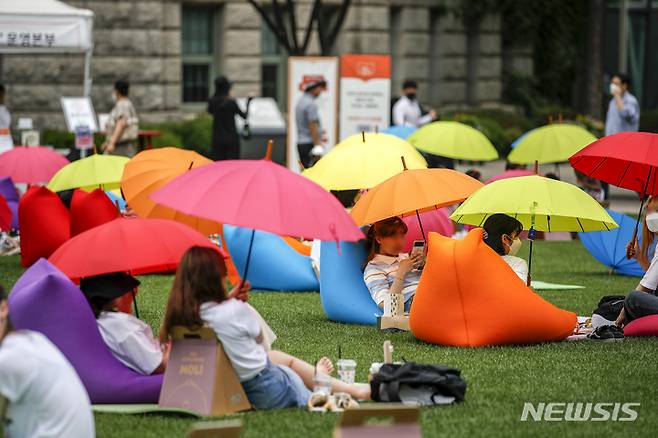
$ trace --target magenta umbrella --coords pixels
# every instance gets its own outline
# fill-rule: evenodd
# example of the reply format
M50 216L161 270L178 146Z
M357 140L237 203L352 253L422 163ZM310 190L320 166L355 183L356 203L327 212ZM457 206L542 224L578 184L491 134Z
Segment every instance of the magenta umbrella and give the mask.
M231 225L265 231L285 236L292 236L329 241L357 241L363 238L363 234L336 198L316 183L269 160L271 144L264 160L234 160L222 161L189 170L153 193L151 197L155 202L189 215ZM244 272L247 277L253 234Z
M514 169L512 170L508 170L502 173L492 177L485 182L485 184L489 184L496 181L515 177L528 176L536 175L533 171L521 169Z
M10 176L15 183L24 183L31 184L48 182L58 170L69 163L67 159L58 153L49 148L37 146L36 147L18 146L0 154L0 177L5 176Z

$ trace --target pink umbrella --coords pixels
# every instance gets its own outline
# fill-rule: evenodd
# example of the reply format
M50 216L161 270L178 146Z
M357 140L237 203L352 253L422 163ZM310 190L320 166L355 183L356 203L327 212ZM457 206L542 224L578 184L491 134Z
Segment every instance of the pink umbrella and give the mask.
M222 161L193 169L174 179L152 194L151 199L158 203L186 214L226 224L265 231L281 235L323 240L344 241L358 241L364 236L337 199L319 185L269 160L271 148L270 142L266 158L262 160L236 160ZM248 255L245 270L246 278L250 257Z
M454 234L454 225L451 219L449 218L450 212L447 208L441 208L420 213L420 219L422 220L423 230L419 227L419 220L414 216L409 216L402 218L408 227L408 231L405 240L404 252L410 252L414 240L424 240L422 230L426 233L431 232L436 232L442 235L450 237Z
M489 184L496 181L509 178L525 176L531 176L536 174L533 171L521 169L516 169L512 170L508 170L491 178L484 183Z
M57 171L70 162L66 158L49 148L43 147L33 147L19 146L0 154L0 176L10 176L15 183L26 183L31 184L48 182Z

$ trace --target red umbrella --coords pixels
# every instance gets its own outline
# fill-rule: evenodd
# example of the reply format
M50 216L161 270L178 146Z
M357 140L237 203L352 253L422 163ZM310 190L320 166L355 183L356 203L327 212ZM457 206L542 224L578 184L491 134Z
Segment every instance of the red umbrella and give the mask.
M156 202L189 215L237 226L266 231L280 235L301 237L312 239L340 241L358 241L364 236L336 198L316 183L269 160L271 146L270 142L265 160L236 160L222 161L193 169L176 178L152 194L151 198ZM248 270L250 256L248 255L245 270L245 277Z
M47 147L33 147L19 146L0 154L0 176L10 176L15 183L26 183L31 184L48 182L57 171L70 162L67 159L58 153Z
M641 216L644 202L648 195L658 195L658 187L656 183L658 170L658 134L643 132L623 132L601 138L593 142L572 156L569 160L573 168L582 173L593 178L607 182L618 187L624 188L638 192L641 197L641 203L632 242L636 241L638 223Z
M4 196L0 195L0 231L11 231L12 220L13 214Z
M206 237L190 227L177 222L161 219L134 219L120 218L88 230L74 237L62 245L50 256L49 261L69 277L75 279L115 272L129 272L134 275L170 271L176 269L182 255L192 246L202 246L215 249L225 256L223 252Z

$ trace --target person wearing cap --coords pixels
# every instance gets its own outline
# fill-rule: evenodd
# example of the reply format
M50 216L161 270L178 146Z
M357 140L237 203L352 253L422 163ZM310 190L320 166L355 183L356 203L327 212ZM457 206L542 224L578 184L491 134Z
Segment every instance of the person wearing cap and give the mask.
M95 433L94 420L88 395L75 370L59 350L41 333L28 330L14 330L9 319L9 307L4 289L0 285L0 425L4 424L4 433L10 437L93 437Z
M409 126L417 128L433 121L437 119L437 114L433 109L424 115L422 109L417 97L417 90L418 86L416 81L407 79L403 82L402 89L403 94L396 102L393 107L393 124L400 126Z
M307 84L305 88L305 92L298 102L295 108L295 116L297 131L297 147L300 161L305 168L312 167L315 162L320 156L324 155L325 149L321 140L322 127L319 115L318 106L316 100L326 88L327 82L322 79L318 79Z
M168 345L162 345L153 335L151 328L145 323L133 315L115 310L118 299L127 294L135 291L141 282L126 273L110 273L81 279L80 287L87 299L96 318L101 335L113 355L122 363L140 374L147 375L164 372L168 357L169 349Z
M248 117L249 106L253 96L248 97L246 110L243 112L230 94L232 83L224 76L218 76L215 80L215 94L209 99L207 110L213 117L212 142L212 146L211 155L213 160L231 160L240 159L240 138L238 134L235 122L235 116L237 115L246 121Z

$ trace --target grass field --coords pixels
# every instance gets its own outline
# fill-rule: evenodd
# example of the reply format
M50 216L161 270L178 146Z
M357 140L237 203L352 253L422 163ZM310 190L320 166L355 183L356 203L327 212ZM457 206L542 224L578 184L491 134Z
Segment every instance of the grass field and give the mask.
M460 368L468 384L466 402L453 406L422 409L422 427L424 437L457 436L656 436L658 432L658 344L656 338L629 339L616 343L599 343L594 341L564 342L522 347L462 348L440 347L417 341L409 334L384 334L371 327L345 325L328 322L323 314L318 293L254 293L250 301L266 318L279 337L274 347L313 362L324 354L335 358L338 345L342 347L343 355L355 358L359 365L357 379L364 382L370 363L382 359L382 342L387 338L393 342L396 356L419 362L445 364ZM624 294L637 284L638 279L608 275L608 271L591 258L579 242L538 242L533 263L533 278L549 282L585 285L585 290L548 292L541 294L552 303L583 315L590 315L602 295ZM640 402L639 415L635 422L520 422L523 402ZM237 416L244 420L244 437L329 437L338 418L336 414L311 414L301 410L285 410L274 412L252 412ZM196 420L177 417L153 416L124 416L104 414L95 416L98 437L182 437ZM158 331L172 277L143 277L139 300L142 317ZM0 282L8 289L22 272L15 257L0 258ZM527 255L527 246L521 251Z

